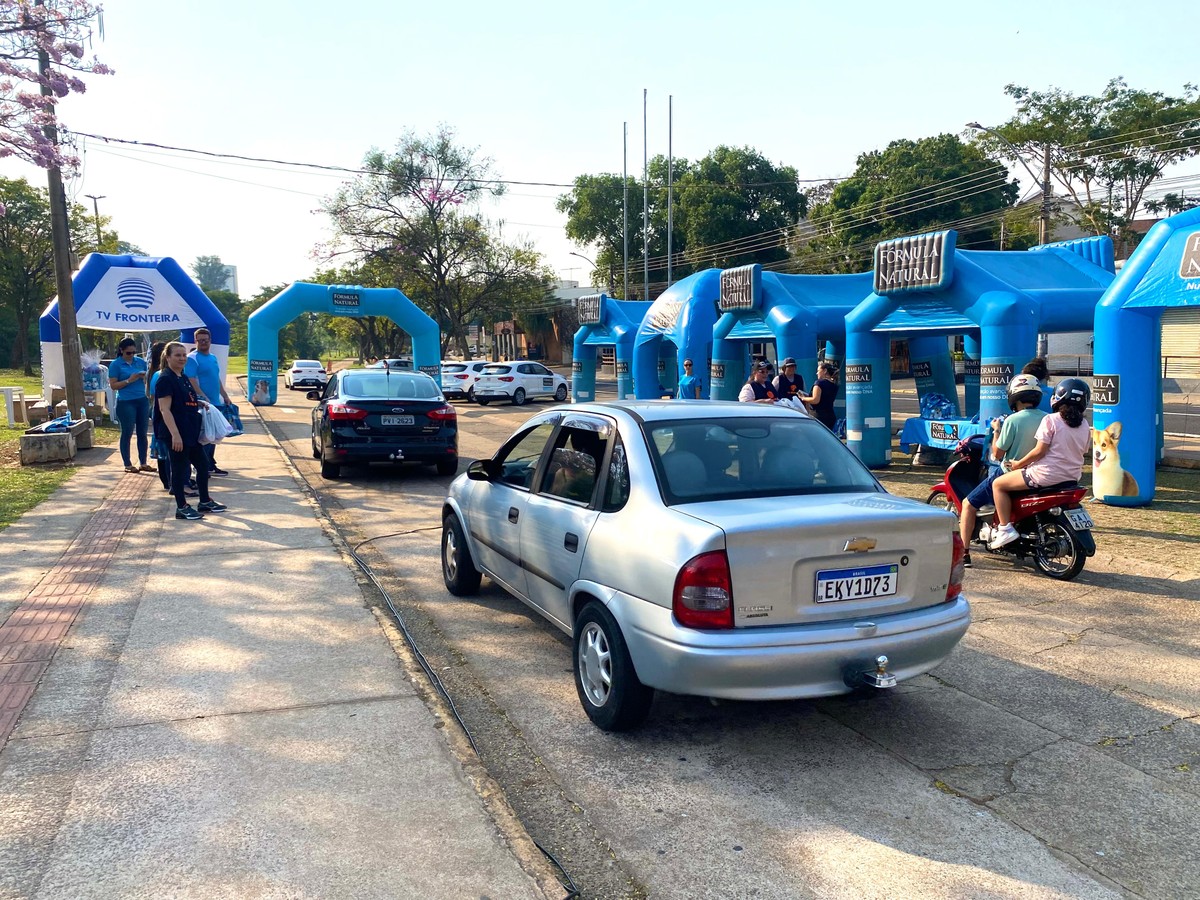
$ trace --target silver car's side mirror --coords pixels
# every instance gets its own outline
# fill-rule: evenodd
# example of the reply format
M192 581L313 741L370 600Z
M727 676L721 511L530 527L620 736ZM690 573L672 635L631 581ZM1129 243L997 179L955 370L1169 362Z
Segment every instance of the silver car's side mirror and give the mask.
M467 477L472 480L485 481L490 481L493 477L492 466L489 464L493 461L489 460L475 460L468 466L467 473Z

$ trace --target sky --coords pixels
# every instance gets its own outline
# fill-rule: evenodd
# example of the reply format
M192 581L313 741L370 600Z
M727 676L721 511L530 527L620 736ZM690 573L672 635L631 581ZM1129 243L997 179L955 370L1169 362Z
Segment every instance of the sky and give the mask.
M852 2L798 0L672 3L459 2L444 5L390 0L269 3L222 0L107 0L93 51L116 75L88 77L89 89L60 105L60 122L73 132L220 153L354 168L371 148L391 150L406 131L426 136L447 125L461 144L492 160L495 178L546 185L515 185L480 211L502 225L504 239L531 241L560 279L590 282L592 266L569 253L596 254L567 240L555 200L580 173L622 172L624 123L628 123L628 172L640 175L643 149L643 91L649 91L646 141L650 156L668 153L668 97L673 111L669 146L677 158L698 159L721 144L752 147L774 162L794 166L803 180L842 177L854 172L856 156L899 139L963 132L966 121L1000 125L1015 112L1005 84L1097 94L1117 75L1136 88L1175 94L1198 75L1193 46L1166 36L1196 25L1195 0L1164 0L1143 11L1127 1L1062 4L1016 0L1007 4ZM260 163L209 160L193 154L116 144L82 138L83 167L67 184L68 197L92 209L91 194L120 236L153 256L171 256L189 270L198 255L215 255L238 269L240 295L248 299L264 286L303 280L325 264L313 251L332 236L320 203L350 176ZM20 161L2 160L0 175L45 184L44 172ZM1168 174L1200 172L1198 159ZM1031 180L1018 168L1012 172L1026 190Z

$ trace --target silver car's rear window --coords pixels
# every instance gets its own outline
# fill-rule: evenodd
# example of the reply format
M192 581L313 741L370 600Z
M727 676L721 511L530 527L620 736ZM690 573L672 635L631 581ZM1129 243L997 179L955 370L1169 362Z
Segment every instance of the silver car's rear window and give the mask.
M797 413L777 418L693 419L647 423L645 428L665 501L670 504L741 498L849 492L879 492L883 490L868 469L823 425Z
M343 375L339 389L341 396L368 399L374 398L387 399L437 399L440 395L440 389L428 376L375 370L368 372L359 372Z

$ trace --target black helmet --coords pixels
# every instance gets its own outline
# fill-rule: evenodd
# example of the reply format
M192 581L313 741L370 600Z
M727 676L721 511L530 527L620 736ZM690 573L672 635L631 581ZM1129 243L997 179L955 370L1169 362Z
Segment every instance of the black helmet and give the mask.
M1068 378L1059 382L1054 389L1051 401L1051 409L1057 411L1060 405L1068 402L1078 405L1081 410L1086 409L1090 401L1091 390L1089 385L1084 380L1077 378Z
M1017 411L1019 402L1027 403L1035 407L1040 404L1042 395L1042 388L1037 378L1030 374L1021 374L1014 377L1010 382L1007 389L1008 402L1011 410Z

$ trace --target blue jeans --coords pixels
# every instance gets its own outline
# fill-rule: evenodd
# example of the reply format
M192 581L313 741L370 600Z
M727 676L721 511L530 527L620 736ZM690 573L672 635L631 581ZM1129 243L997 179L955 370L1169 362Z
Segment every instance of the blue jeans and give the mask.
M119 447L123 462L126 467L132 465L130 450L131 439L136 431L137 448L140 464L146 465L148 446L147 429L150 412L149 399L144 396L127 400L118 399L116 407L116 414L121 427Z

